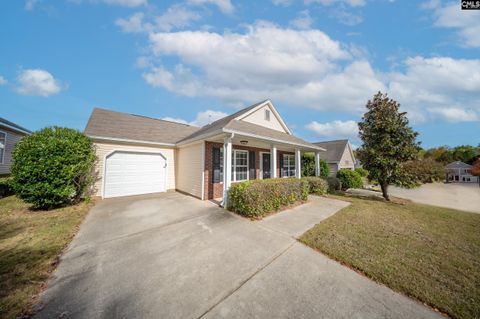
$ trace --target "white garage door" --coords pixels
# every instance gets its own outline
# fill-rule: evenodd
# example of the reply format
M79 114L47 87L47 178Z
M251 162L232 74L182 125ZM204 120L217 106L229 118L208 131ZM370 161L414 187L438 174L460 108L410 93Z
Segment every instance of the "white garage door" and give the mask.
M107 157L105 165L105 184L104 198L113 197L144 194L159 192L164 192L166 183L166 160L161 154L149 153L121 152L117 151Z

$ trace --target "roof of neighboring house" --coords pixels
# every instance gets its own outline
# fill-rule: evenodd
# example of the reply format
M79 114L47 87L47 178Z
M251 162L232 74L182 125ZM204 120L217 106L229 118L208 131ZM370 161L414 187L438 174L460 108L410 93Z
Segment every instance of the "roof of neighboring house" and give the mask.
M200 129L197 127L185 124L124 113L107 110L99 108L95 108L92 113L86 127L85 134L91 137L104 138L116 140L147 142L163 144L174 144L181 139Z
M322 157L328 162L339 162L341 159L345 149L347 147L348 143L348 139L344 139L340 140L336 140L320 142L312 143L326 149L327 150L321 153Z
M6 127L17 132L25 134L30 134L31 132L31 131L23 127L5 119L0 117L0 126Z
M200 128L195 126L141 116L123 113L97 108L94 109L85 129L85 134L91 137L102 138L112 140L145 142L174 145L182 142L187 143L203 139L216 134L227 133L236 133L247 136L301 146L316 150L323 150L323 148L303 140L290 134L268 128L241 120L236 119L250 111L267 103L272 103L268 100L254 104L235 113L222 118Z
M465 169L472 168L472 165L470 165L460 161L456 161L446 165L445 169Z

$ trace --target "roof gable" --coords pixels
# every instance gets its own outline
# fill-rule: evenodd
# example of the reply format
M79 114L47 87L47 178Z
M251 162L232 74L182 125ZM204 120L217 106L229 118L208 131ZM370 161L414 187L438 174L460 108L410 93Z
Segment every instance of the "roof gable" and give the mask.
M260 103L253 108L236 117L236 120L244 121L271 129L283 132L291 135L291 132L270 100L267 100ZM266 116L265 112L267 109L270 113L270 119L268 120L265 118Z
M328 162L340 162L344 153L347 148L350 153L354 163L355 159L353 151L347 138L344 140L339 140L327 141L312 143L326 149L326 151L322 152L322 157Z

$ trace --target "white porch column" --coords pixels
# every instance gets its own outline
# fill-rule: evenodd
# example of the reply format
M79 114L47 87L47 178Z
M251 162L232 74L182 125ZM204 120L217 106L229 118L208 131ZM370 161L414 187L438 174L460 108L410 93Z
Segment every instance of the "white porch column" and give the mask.
M271 145L271 157L270 155L271 162L271 166L270 164L271 170L271 178L277 178L277 149L276 145Z
M321 175L320 160L320 152L316 152L315 155L315 174L317 177Z
M223 199L222 206L227 209L228 191L231 185L232 163L232 136L228 136L230 137L225 137L224 141L223 150L223 161L224 159L223 166Z
M301 153L299 149L296 149L295 152L295 177L300 178L301 178Z

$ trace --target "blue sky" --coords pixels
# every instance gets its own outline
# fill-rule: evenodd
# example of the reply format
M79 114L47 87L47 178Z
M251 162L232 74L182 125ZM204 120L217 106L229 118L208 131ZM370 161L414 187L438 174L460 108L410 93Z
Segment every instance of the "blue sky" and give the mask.
M360 119L367 101L378 89L387 93L402 104L425 147L480 143L480 15L480 11L461 11L459 1L317 0L280 0L243 2L232 0L187 0L180 2L144 0L29 0L25 1L3 1L0 6L0 116L33 130L52 125L69 126L83 131L93 106L200 125L269 97L296 135L312 141L349 137L358 146L355 122Z

